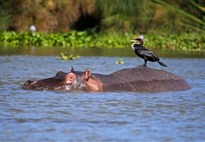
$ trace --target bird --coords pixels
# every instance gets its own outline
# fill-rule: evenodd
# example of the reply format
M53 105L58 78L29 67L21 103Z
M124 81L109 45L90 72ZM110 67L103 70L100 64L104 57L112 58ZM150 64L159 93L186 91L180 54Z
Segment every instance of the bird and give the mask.
M132 47L132 48L136 54L137 55L142 58L144 59L144 64L142 65L146 66L147 65L147 61L154 62L158 62L161 66L166 67L168 67L162 62L161 62L159 57L152 51L143 46L143 39L139 38L135 38L137 39L131 40L129 41L134 42L131 47Z

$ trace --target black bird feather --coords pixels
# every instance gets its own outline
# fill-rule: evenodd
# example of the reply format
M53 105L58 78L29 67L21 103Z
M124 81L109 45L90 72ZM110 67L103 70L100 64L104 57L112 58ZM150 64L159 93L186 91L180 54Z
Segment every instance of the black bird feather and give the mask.
M143 46L143 40L141 38L137 38L133 40L130 40L134 42L132 45L132 48L136 54L140 57L144 59L144 66L146 66L147 62L147 61L154 62L158 62L161 66L166 67L168 67L162 62L161 62L159 57L152 51L148 49Z

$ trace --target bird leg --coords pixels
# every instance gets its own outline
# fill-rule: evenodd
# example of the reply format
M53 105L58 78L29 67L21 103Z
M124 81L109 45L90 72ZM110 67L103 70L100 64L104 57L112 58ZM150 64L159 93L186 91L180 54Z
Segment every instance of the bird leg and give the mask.
M142 65L146 66L147 62L147 60L144 60L144 64Z

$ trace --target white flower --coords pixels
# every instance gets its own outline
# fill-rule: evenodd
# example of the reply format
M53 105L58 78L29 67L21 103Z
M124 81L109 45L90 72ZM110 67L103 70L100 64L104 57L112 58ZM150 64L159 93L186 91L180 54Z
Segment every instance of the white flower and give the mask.
M30 31L33 32L37 31L36 30L36 26L35 25L31 25L30 27Z

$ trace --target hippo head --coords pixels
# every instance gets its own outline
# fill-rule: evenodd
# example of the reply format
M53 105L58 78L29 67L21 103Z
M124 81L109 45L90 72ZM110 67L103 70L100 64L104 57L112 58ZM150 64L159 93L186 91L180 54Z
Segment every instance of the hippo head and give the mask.
M76 72L73 67L70 72L66 73L61 72L61 71L56 74L55 77L48 78L36 81L32 81L28 80L23 86L23 89L28 90L42 90L47 91L45 90L63 91L101 91L102 89L102 83L96 77L92 75L90 70L88 69L85 70L85 72Z
M28 81L24 83L23 88L23 89L28 90L45 90L43 91L49 90L60 91L64 91L71 90L74 83L75 85L76 81L76 77L74 73L68 73L58 72L55 77L48 78L36 81L34 81L28 80Z
M74 85L77 85L78 84L78 87L73 87L76 88L81 91L96 92L101 92L102 90L102 83L96 76L92 75L90 69L86 69L84 73L80 74L77 73L75 74L77 78L77 84L75 82ZM75 73L75 71L72 72Z

